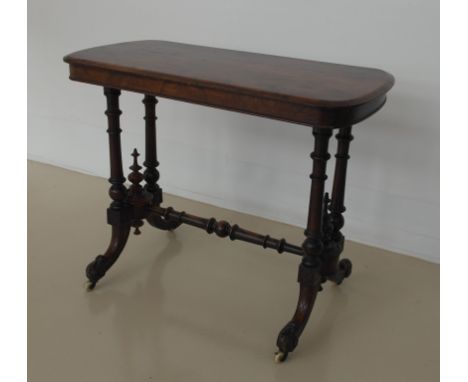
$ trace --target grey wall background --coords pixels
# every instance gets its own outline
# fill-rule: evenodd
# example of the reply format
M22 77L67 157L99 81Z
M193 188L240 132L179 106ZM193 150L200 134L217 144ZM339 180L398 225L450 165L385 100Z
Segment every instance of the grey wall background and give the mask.
M387 104L379 113L356 127L351 148L345 234L350 239L434 261L439 260L439 2L432 0L365 0L361 1L315 0L247 0L225 1L205 0L99 1L42 0L28 2L28 154L31 159L100 176L108 177L108 161L104 97L99 87L71 82L61 57L73 51L103 44L143 39L161 39L248 51L380 68L390 72L396 77L396 85L389 95ZM161 184L166 192L300 226L305 226L311 166L312 135L307 127L294 125L160 99L158 125ZM130 164L130 152L134 146L143 151L143 107L140 94L124 93L121 98L124 161L127 168Z

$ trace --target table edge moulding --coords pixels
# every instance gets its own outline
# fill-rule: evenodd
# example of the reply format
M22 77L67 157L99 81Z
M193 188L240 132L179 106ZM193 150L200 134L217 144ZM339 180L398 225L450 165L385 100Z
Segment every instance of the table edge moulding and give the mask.
M64 59L70 66L70 79L103 86L158 96L306 125L336 126L356 123L370 116L382 107L386 99L385 95L395 82L393 76L381 70L260 54L161 41L139 41L110 45L83 50L67 55Z

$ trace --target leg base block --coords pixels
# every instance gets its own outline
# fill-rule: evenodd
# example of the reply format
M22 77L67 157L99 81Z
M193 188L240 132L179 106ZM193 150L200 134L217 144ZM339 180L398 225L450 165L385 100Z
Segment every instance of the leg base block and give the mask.
M283 362L286 361L287 357L288 357L288 353L284 353L280 351L276 351L274 355L274 362L278 364Z

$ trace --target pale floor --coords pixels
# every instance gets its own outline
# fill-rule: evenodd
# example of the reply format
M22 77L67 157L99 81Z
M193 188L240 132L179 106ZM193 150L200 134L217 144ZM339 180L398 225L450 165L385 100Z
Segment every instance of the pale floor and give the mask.
M85 265L106 248L109 240L109 227L105 223L108 184L105 180L30 161L28 191L28 344L29 382L212 381L309 381L332 382L439 381L439 266L430 263L352 242L347 243L344 254L354 262L353 276L338 287L327 284L320 294L308 325L296 350L284 364L273 364L273 355L277 333L292 315L296 303L298 288L296 277L299 258L248 244L215 237L193 227L183 226L173 233L159 231L145 224L139 237L132 235L122 256L92 293L86 293L83 288ZM303 240L302 229L168 195L165 204L208 217L215 216L257 231L287 238L296 243Z

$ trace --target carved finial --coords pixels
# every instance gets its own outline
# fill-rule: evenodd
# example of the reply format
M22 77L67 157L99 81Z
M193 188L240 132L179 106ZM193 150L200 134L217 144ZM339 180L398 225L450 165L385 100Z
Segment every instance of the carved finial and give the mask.
M138 206L138 200L134 199L140 197L142 193L142 186L139 184L144 180L143 174L139 171L143 168L138 164L138 158L139 154L136 148L135 148L131 155L133 156L133 163L130 167L131 172L128 177L128 179L132 184L130 187L130 198L131 202L136 202Z
M322 225L323 233L323 239L326 243L330 240L333 233L333 225L331 220L331 216L329 211L330 209L331 199L328 192L326 192L324 196L323 205L323 212L322 210L323 215L322 219L323 221Z
M140 154L138 152L136 148L135 148L132 153L133 159L134 157L132 166L129 167L132 171L128 178L130 182L134 185L139 186L139 182L140 184L143 179L143 175L139 172L142 168L138 163L138 158Z
M132 152L133 159L133 163L130 167L131 172L128 177L128 180L132 183L129 189L129 203L133 206L135 214L139 215L137 211L144 207L146 200L143 191L143 187L139 184L143 181L144 177L140 171L142 168L138 163L139 154L136 148ZM143 224L142 219L136 218L133 221L132 226L136 228L134 232L138 236L140 233L140 228Z
M139 220L135 220L133 223L133 227L135 228L134 233L135 235L139 235L141 234L140 227L144 224L142 220L141 219Z

